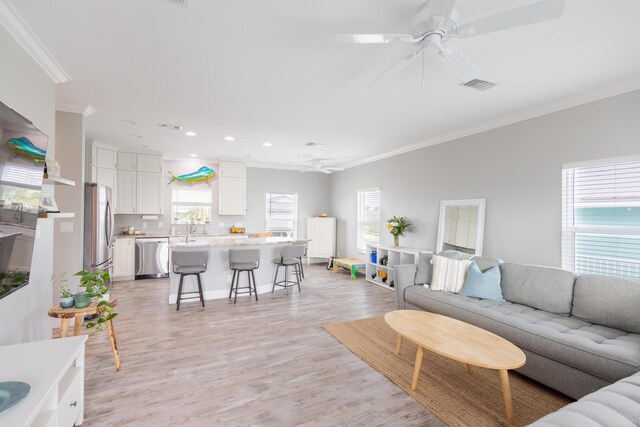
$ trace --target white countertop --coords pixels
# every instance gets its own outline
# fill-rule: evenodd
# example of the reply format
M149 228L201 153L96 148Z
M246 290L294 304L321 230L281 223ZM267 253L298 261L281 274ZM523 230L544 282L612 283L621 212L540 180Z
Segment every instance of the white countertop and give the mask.
M171 243L170 248L198 247L203 248L209 247L213 248L218 247L244 246L259 245L274 245L286 243L301 242L307 242L310 240L304 239L294 239L278 237L252 238L248 237L233 239L216 239L213 237L206 242L199 241L187 243L183 241ZM203 237L201 236L193 236L196 237Z

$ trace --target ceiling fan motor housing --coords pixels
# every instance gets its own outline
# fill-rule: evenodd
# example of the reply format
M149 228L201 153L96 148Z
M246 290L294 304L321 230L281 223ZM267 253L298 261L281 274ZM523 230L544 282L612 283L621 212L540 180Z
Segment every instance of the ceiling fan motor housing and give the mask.
M456 22L458 18L458 12L453 7L455 0L427 0L420 8L411 20L409 28L409 34L416 39L420 40L426 36L436 33L444 35L455 30L457 26Z

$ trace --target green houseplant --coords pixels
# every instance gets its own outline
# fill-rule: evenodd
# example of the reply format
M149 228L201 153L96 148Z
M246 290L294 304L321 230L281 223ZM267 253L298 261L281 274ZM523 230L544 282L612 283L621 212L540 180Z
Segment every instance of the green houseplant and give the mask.
M389 231L393 236L394 243L394 247L399 247L399 237L404 236L408 232L413 231L413 224L409 221L407 217L402 216L402 217L394 216L387 220L387 227Z
M75 298L68 285L67 273L60 273L59 282L61 284L57 285L58 281L55 274L51 276L52 285L60 291L60 295L59 302L61 308L70 308L74 306L75 302Z
M110 278L108 272L98 269L94 271L86 270L79 271L75 275L80 277L80 287L84 288L84 294L89 299L96 299L98 308L102 307L103 309L98 311L96 322L87 322L86 327L90 329L95 328L96 331L102 331L106 322L117 316L112 307L108 298L109 292L107 285ZM76 296L76 307L78 307L78 293Z
M15 272L0 272L0 298L7 295L12 292L28 283L29 279L29 273Z

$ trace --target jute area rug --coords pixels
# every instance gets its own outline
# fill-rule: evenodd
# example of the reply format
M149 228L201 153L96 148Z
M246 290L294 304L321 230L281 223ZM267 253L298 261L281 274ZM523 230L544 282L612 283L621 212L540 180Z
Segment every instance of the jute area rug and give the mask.
M437 355L426 350L416 391L412 391L410 387L416 351L416 346L405 339L400 357L395 354L396 335L387 325L382 317L378 317L341 323L324 325L324 329L332 335L352 352L388 378L450 426L498 426L507 425L498 371L476 368L471 376L467 374L466 365ZM524 426L564 406L573 400L514 372L510 372L510 378L516 425Z

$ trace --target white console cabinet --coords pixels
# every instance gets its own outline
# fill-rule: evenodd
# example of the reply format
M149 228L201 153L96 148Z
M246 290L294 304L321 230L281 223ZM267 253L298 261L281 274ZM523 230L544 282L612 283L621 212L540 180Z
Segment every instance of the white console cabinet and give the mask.
M84 415L84 358L87 335L33 342L0 347L0 378L4 381L21 381L30 385L31 389L28 395L14 406L0 414L0 427L38 427L45 426L70 427L83 424Z
M326 260L335 255L336 245L336 217L309 217L307 220L307 239L311 240L307 244L307 260L309 264L311 258L323 258Z

